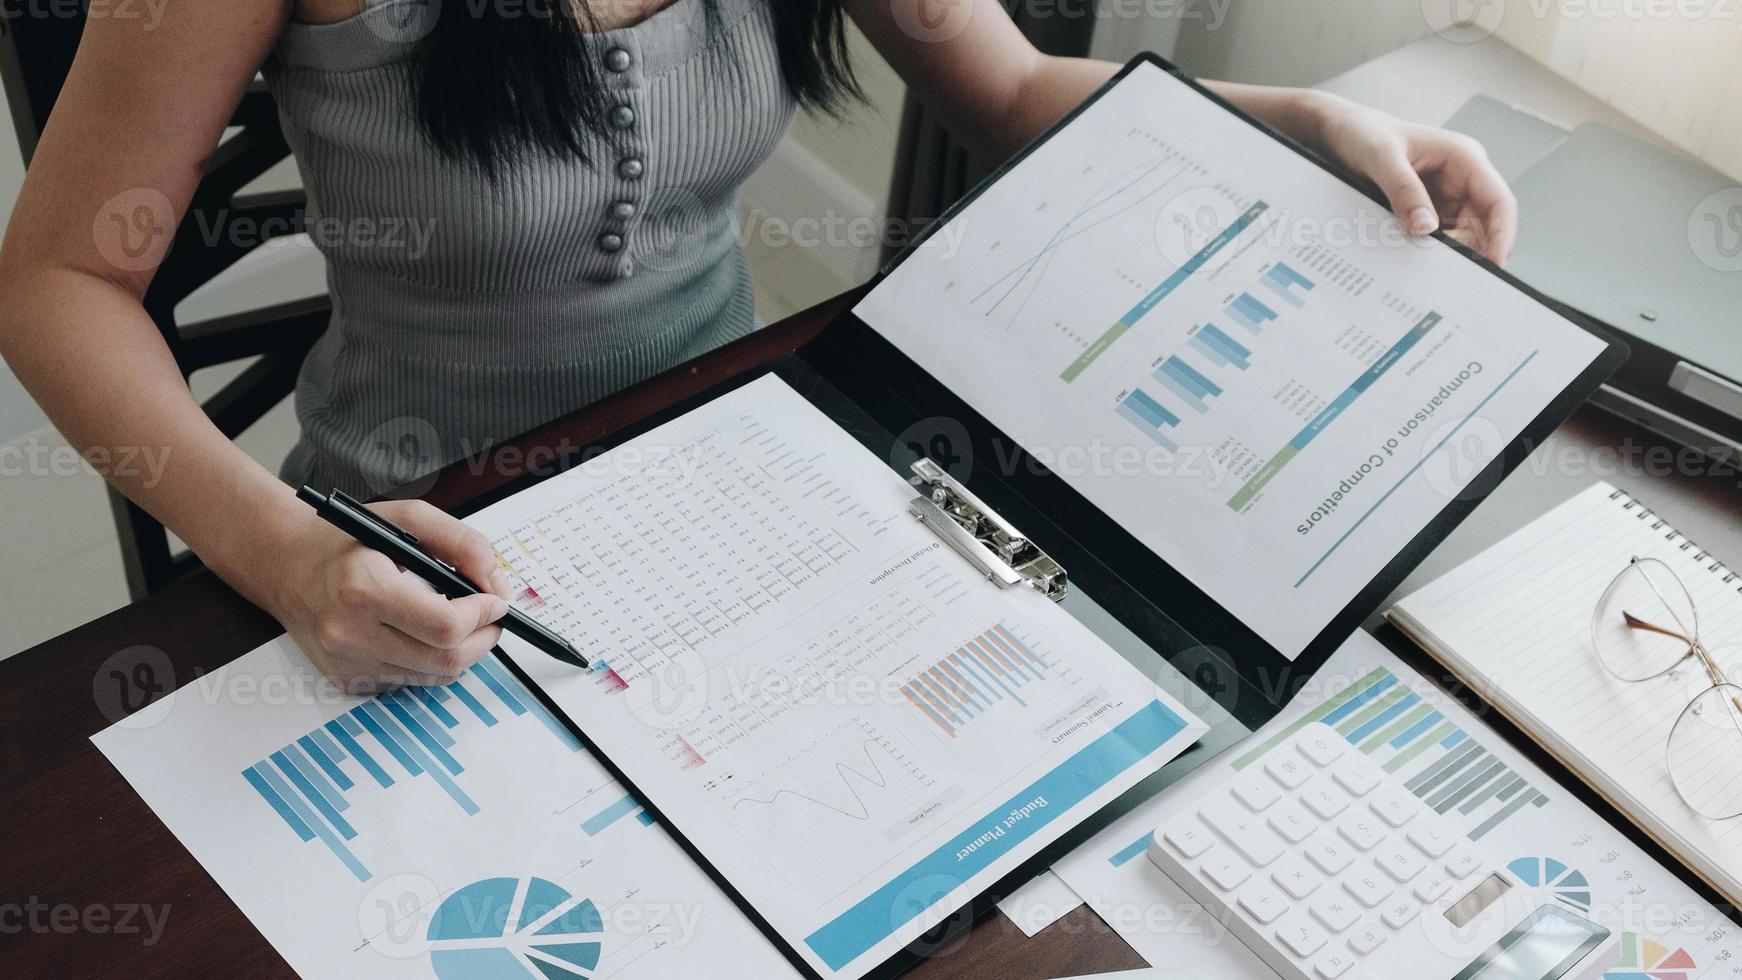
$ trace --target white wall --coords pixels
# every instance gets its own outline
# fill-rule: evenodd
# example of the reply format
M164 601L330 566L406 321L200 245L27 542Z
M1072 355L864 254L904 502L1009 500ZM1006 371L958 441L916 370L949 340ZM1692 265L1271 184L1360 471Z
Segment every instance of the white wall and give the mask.
M1184 13L1179 18L1176 62L1199 77L1253 83L1303 86L1314 84L1426 34L1429 28L1418 0L1177 0Z
M1638 0L1514 0L1504 4L1497 26L1498 36L1627 116L1734 179L1742 180L1742 127L1735 108L1742 99L1742 6L1725 0L1654 3Z

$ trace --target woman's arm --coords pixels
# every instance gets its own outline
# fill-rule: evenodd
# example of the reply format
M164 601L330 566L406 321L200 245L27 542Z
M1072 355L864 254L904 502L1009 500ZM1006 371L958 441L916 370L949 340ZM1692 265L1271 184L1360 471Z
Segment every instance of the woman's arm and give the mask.
M889 62L953 132L972 145L1002 158L1022 147L1073 108L1121 67L1112 63L1043 55L1021 34L997 0L845 0L851 16ZM1351 172L1377 183L1401 224L1413 234L1425 234L1442 227L1495 262L1506 261L1516 237L1516 202L1478 143L1467 136L1405 122L1324 92L1206 81L1213 91Z
M289 15L288 0L177 0L154 25L141 19L93 18L27 176L0 254L0 357L4 357L64 435L90 459L134 459L126 450L148 450L166 460L160 475L113 467L104 476L181 537L232 586L279 618L326 673L362 689L409 678L454 676L494 644L505 603L491 595L450 602L402 580L387 559L355 546L294 498L291 490L225 439L197 405L141 301L219 136ZM458 523L419 503L392 504L394 518L411 524L480 581L495 571L487 545Z

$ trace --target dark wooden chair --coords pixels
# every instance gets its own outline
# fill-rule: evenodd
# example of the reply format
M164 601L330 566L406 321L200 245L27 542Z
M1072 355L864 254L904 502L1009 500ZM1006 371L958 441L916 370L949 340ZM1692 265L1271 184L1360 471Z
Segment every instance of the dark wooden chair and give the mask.
M302 229L306 200L301 191L241 195L242 189L289 155L270 95L257 79L238 107L230 126L238 129L215 150L170 250L144 300L145 308L168 344L185 379L201 369L252 359L250 365L202 405L219 429L233 439L291 393L300 363L326 326L331 306L323 295L200 322L177 323L175 308L189 295L264 242L270 229L288 234ZM84 25L84 16L66 16L62 3L21 6L17 16L0 18L0 81L6 91L23 157L27 168L69 71ZM151 594L198 564L189 552L173 553L165 527L111 488L110 495L130 592L135 599Z

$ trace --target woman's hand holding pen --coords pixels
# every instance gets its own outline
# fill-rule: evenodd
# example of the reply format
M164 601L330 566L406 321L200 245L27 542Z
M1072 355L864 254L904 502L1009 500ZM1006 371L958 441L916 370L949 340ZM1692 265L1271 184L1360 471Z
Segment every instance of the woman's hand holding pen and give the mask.
M273 580L249 591L283 624L319 670L354 694L400 686L450 683L498 643L502 630L496 623L508 612L509 580L499 569L488 541L478 532L423 501L392 501L369 506L375 512L417 535L430 553L454 566L464 577L488 587L489 592L450 600L402 573L389 558L360 544L310 511L279 550Z

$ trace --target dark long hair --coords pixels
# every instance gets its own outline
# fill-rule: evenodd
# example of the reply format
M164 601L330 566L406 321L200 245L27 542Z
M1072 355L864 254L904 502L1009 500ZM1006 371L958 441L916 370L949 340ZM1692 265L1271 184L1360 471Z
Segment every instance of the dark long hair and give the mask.
M410 65L410 84L422 128L433 145L447 158L473 164L491 176L532 154L588 159L593 148L610 140L603 72L584 36L598 27L586 0L429 0L441 8L429 33L419 43ZM780 67L787 88L802 104L834 113L860 93L848 61L841 0L758 0L771 4ZM710 32L718 28L717 0L700 0L705 6L705 22Z

